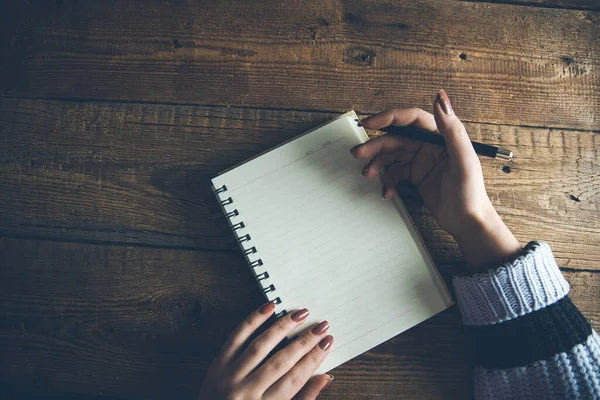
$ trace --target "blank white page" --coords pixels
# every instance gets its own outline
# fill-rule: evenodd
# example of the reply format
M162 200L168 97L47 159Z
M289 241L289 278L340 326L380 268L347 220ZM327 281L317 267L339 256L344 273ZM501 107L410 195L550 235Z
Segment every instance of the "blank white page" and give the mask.
M451 305L451 299L412 222L400 200L382 201L380 196L381 186L377 179L366 179L360 174L365 160L355 160L349 152L350 148L367 140L366 132L355 123L356 114L352 111L318 128L218 176L212 182L225 214L231 213L230 223L237 237L242 239L241 248L248 251L247 259L269 300L280 299L275 312L289 312L306 307L311 312L301 331L323 320L330 321L330 333L335 339L332 352L316 373L324 373L434 315Z

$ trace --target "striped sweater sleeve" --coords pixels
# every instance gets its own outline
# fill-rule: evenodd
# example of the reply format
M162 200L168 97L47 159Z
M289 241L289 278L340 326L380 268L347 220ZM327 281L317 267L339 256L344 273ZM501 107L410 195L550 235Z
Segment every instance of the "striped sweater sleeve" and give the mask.
M569 285L560 272L548 244L541 242L531 242L526 247L523 254L516 259L486 273L454 278L454 285L463 320L472 334L475 353L475 394L477 399L600 399L600 338L567 296Z

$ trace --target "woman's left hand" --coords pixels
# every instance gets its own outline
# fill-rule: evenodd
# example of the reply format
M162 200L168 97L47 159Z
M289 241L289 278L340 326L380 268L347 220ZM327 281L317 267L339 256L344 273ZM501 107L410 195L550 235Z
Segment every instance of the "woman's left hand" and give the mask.
M249 316L242 323L232 334L223 346L220 353L210 368L200 392L199 400L235 400L290 399L295 396L299 399L315 399L319 394L334 378L330 375L319 375L311 378L314 372L321 364L331 349L333 337L326 334L330 326L326 320L307 330L261 365L270 352L292 331L304 323L309 313L306 309L296 311L280 319L271 327L252 341L244 351L244 345L258 328L267 321L274 311L275 306L272 302L264 305Z

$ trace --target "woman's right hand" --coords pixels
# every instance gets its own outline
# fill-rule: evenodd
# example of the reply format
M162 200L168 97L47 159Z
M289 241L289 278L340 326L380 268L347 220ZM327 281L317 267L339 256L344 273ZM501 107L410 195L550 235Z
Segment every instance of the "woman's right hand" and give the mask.
M446 147L417 141L388 134L370 140L352 149L352 154L358 159L370 159L363 170L363 175L370 178L379 176L381 168L387 168L382 181L382 198L389 199L396 191L395 186L401 181L409 181L415 184L426 206L432 213L441 227L456 239L468 263L475 268L486 268L511 259L521 252L521 246L499 217L486 193L480 161L472 146L465 128L454 112L446 94L442 89L434 102L434 115L417 108L398 110L388 110L360 121L366 129L380 129L390 125L404 126L408 125L427 130L439 132L445 139Z

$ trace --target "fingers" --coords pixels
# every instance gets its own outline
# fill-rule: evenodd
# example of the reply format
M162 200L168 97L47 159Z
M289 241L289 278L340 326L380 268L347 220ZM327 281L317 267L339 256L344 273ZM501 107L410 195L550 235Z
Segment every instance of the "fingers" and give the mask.
M275 399L286 398L299 392L306 383L311 377L314 372L321 364L331 350L333 342L333 337L329 335L324 338L290 370L274 385L266 392L266 397Z
M421 129L433 131L437 129L433 115L419 108L403 109L402 110L394 109L385 111L367 118L361 121L362 125L368 129L380 129L390 125L403 126L409 125ZM370 158L377 154L384 152L391 152L401 148L406 151L414 151L419 148L420 144L419 142L393 135L382 135L363 144L355 147L351 150L352 154L357 158L361 159Z
M369 117L361 121L362 125L367 129L380 129L390 125L401 126L413 126L420 129L434 131L437 129L435 120L432 114L418 108L411 108L407 109L390 109Z
M316 376L310 379L298 393L294 398L294 400L312 400L316 398L323 390L331 384L334 378L332 374L325 374Z
M242 347L248 339L263 323L267 321L272 314L275 308L273 301L265 304L248 316L233 332L223 346L220 354L217 359L217 362L224 364L232 361L236 354L238 354Z
M305 321L310 312L306 309L302 309L294 312L280 319L271 327L251 342L249 346L244 351L236 362L236 374L242 377L247 375L258 366L279 343L290 333Z
M451 160L460 164L469 160L474 157L477 158L476 154L469 139L467 132L463 124L454 113L449 98L443 89L438 94L434 106L434 114L436 123L440 133L445 139L448 154Z
M393 152L403 147L406 143L407 139L398 136L390 135L383 135L376 138L368 140L368 141L360 145L355 146L350 150L353 156L358 159L365 159L370 158L382 152Z
M372 158L370 162L363 168L362 172L363 176L370 178L372 177L376 177L380 174L380 169L391 164L396 163L408 163L414 156L413 152L398 150L391 153L383 153L379 154Z
M323 321L305 332L283 349L279 351L254 373L252 379L264 386L265 390L278 380L286 373L303 357L317 345L329 330L329 322Z

